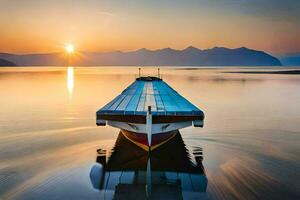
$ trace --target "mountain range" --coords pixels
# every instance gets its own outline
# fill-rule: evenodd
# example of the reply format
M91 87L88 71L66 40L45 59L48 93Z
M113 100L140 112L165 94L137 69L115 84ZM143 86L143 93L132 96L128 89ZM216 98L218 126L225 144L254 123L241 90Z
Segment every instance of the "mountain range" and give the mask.
M280 57L280 61L281 61L283 65L288 66L300 66L300 53L292 53L294 54L289 54L281 56Z
M0 66L16 66L16 64L11 62L4 59L0 59Z
M150 50L143 48L135 51L125 52L120 51L106 52L82 52L78 53L78 56L73 56L74 58L72 65L81 66L161 66L282 66L281 62L275 57L264 52L251 49L244 47L233 49L218 47L202 50L191 46L181 50L177 50L169 48L154 50ZM63 53L31 54L20 55L16 54L0 53L0 58L16 64L20 66L62 66L67 65L68 61Z

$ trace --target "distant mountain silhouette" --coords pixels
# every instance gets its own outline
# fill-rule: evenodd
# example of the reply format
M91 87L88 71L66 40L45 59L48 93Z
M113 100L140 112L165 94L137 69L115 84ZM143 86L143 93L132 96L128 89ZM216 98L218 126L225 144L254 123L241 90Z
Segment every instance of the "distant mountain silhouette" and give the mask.
M0 53L0 58L7 60L14 63L19 66L63 66L67 64L67 60L66 59L63 55L62 53L58 53L38 54L28 54L20 55L16 54Z
M150 50L143 48L135 51L127 52L116 51L112 52L101 53L81 52L81 56L73 64L77 66L120 66L124 65L143 66L280 66L281 62L276 58L262 51L257 51L243 47L235 49L230 49L222 47L217 47L210 49L202 50L191 46L182 50L177 50L169 48L154 50ZM16 63L18 65L30 65L34 66L39 65L66 65L67 61L60 53L44 54L17 55L0 53L0 57Z
M300 66L300 53L294 53L296 54L291 54L282 56L280 57L280 61L281 61L283 65L290 66Z
M4 59L1 59L0 57L0 66L15 66L17 65L12 62L8 61Z

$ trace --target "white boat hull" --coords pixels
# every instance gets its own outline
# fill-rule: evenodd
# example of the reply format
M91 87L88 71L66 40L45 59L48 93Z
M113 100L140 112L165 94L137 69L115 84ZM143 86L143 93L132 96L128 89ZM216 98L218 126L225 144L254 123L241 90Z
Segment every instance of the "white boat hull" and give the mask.
M168 132L180 129L191 126L192 125L192 121L188 121L188 122L166 123L156 124L151 124L151 132L152 134L156 134ZM113 127L118 128L132 132L138 133L147 134L147 128L146 124L141 124L131 123L112 121L107 121L107 124Z

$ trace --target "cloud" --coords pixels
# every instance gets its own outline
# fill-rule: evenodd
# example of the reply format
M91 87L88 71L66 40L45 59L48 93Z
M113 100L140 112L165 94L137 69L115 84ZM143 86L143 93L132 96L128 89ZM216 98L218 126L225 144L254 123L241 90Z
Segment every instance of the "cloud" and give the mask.
M98 12L102 15L110 17L115 17L115 14L114 14L110 12L102 11Z

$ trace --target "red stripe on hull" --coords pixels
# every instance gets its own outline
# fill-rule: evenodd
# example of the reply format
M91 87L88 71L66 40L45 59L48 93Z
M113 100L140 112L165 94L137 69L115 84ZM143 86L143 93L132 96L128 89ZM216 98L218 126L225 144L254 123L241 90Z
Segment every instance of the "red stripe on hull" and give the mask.
M126 130L122 130L123 135L133 142L136 143L141 144L137 146L139 146L141 145L149 147L147 136L147 134L131 132ZM164 133L154 134L152 136L152 147L157 147L164 143L176 135L178 131L176 130L177 131L172 131Z

